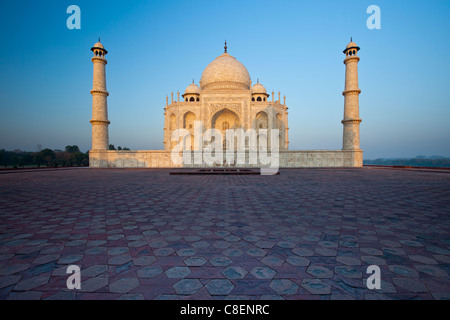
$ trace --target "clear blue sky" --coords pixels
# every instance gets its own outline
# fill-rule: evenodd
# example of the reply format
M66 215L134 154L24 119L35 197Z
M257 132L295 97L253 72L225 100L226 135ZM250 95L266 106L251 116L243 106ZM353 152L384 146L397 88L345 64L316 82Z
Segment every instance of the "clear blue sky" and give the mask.
M92 76L91 47L100 37L108 52L107 79L109 95L110 143L136 149L162 149L165 96L178 90L182 93L194 77L197 83L204 69L214 58L222 53L224 39L228 41L229 53L245 64L254 82L258 77L268 91L279 90L288 97L291 149L341 149L344 75L343 50L351 37L361 47L359 69L360 86L361 143L366 159L423 155L450 155L450 0L416 1L393 0L267 1L260 0L154 1L26 1L1 1L0 11L0 148L34 151L37 144L54 149L63 149L67 145L77 144L84 152L91 147L91 98ZM81 7L81 30L68 30L66 9L71 3ZM366 8L373 3L381 8L381 30L368 30Z

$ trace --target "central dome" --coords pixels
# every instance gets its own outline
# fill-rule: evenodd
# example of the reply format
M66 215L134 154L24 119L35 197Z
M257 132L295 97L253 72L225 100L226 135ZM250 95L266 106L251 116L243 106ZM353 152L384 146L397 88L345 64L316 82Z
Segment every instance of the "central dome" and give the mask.
M245 66L232 56L225 52L225 53L218 57L207 66L203 72L201 78L201 90L215 90L240 89L249 90L251 81L249 73Z

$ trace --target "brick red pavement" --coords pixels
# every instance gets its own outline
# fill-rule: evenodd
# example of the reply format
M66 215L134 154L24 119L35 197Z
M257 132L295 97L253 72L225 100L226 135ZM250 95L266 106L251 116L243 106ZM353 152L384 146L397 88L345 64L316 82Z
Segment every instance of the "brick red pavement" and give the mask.
M76 169L0 174L0 299L450 299L450 174L443 172L364 168L360 169L286 169L278 176L169 176L169 170L133 169ZM381 268L382 290L369 290L364 284L367 266L377 264ZM82 290L67 290L66 285L66 267L72 264L81 266Z

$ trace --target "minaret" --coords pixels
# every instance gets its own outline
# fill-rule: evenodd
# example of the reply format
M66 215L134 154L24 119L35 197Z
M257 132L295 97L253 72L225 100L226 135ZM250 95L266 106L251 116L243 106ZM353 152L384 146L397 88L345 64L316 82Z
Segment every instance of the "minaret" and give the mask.
M359 128L361 120L359 117L359 95L361 91L358 87L358 63L360 59L357 54L360 49L355 43L351 41L343 52L346 56L344 63L346 66L345 85L345 89L342 93L344 97L344 119L342 120L343 128L343 150L360 150L360 132Z
M105 56L108 53L100 42L100 39L91 49L95 55L91 59L93 63L93 89L90 91L92 95L92 120L90 121L92 125L92 150L108 150L109 144L109 138L108 127L110 123L108 119L107 106L107 98L109 94L106 89L106 80L105 67L107 63Z

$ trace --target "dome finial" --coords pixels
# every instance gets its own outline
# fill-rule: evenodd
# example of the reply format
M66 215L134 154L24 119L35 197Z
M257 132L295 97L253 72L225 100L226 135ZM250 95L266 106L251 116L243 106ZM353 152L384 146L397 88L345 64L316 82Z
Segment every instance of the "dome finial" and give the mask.
M227 42L225 39L224 53L227 53Z
M100 36L99 38L99 41L97 42L102 42L100 40Z
M259 85L259 78L257 78L257 82Z
M349 42L354 42L352 40L352 36L351 38L351 41Z
M194 83L194 77L192 80L192 83Z

